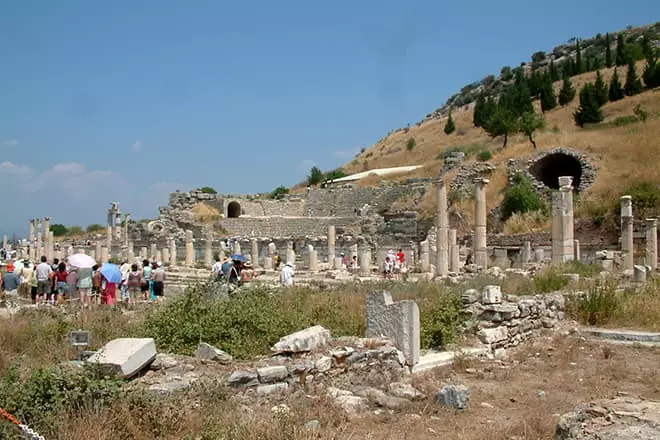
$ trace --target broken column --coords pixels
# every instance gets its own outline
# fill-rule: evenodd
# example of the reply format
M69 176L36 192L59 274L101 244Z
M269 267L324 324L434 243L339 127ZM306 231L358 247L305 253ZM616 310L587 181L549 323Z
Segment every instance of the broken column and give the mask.
M260 267L259 256L259 249L258 242L256 238L251 239L251 262L254 268Z
M559 178L559 191L553 193L552 198L552 259L553 263L563 263L574 259L574 235L573 212L573 199L572 176L563 176Z
M153 260L153 261L157 261L156 259L157 247L156 243L152 243L150 244L149 255L150 253L149 258Z
M437 199L436 256L436 275L442 277L447 276L449 268L448 237L448 226L449 228L447 201L447 193L443 178L439 178L436 183L437 189Z
M489 180L485 178L478 178L475 183L475 211L474 244L474 248L475 264L485 270L487 269L488 262L487 245L487 211L485 186L489 183Z
M37 218L37 228L36 249L36 259L40 259L44 254L42 251L42 223L40 218Z
M430 248L428 240L425 240L420 243L420 261L422 272L430 272L430 256L429 254Z
M213 238L212 234L208 234L205 241L204 254L204 263L207 267L211 267L213 263L213 257L212 244Z
M31 219L29 222L29 258L33 261L37 261L41 257L36 254L35 248L35 220Z
M47 231L47 233L48 241L46 246L47 250L46 251L47 255L49 255L49 258L54 258L54 232L52 231Z
M101 250L102 246L101 241L97 239L97 240L95 243L95 259L99 260L101 257Z
M621 248L623 264L623 270L633 270L634 260L633 226L632 197L629 195L625 195L620 198L621 205L621 209L620 213L621 217Z
M193 234L192 230L185 230L185 242L186 254L185 263L188 267L194 265L195 261L194 249Z
M580 241L578 240L573 240L573 244L574 258L572 258L576 261L580 261L581 260L581 256Z
M457 242L457 231L454 229L449 229L448 237L449 245L449 271L455 273L459 272L460 263L459 260L459 250Z
M335 267L335 257L336 233L336 229L334 225L330 225L328 228L328 238L327 236L328 244L327 242L328 250L327 248L328 255L328 259L329 269L337 268L335 269L341 269L341 267Z
M50 238L51 238L50 231L50 217L46 216L44 219L44 253L49 261L53 260L54 256L51 251L50 244L51 243Z
M318 271L318 264L317 251L311 244L309 245L308 246L308 255L309 261L308 270L312 272Z
M657 263L658 257L657 227L657 218L647 218L646 221L646 260L645 262L647 266L651 267L652 270L656 270L658 265Z
M295 252L293 248L293 242L288 240L287 244L286 255L286 259L285 263L291 263L292 266L295 266L295 262L296 256Z
M170 242L170 265L172 266L176 266L177 262L177 254L176 243L175 239L171 239Z
M530 241L525 241L522 248L521 249L521 263L523 267L531 262L532 258L532 254L531 243Z
M371 269L371 252L369 248L365 248L360 250L358 260L359 268L361 276L366 276L370 275Z

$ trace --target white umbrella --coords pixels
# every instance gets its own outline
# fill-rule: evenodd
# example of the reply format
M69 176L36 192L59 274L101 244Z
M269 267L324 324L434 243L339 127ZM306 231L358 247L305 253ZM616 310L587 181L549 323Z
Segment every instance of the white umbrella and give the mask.
M76 254L73 254L68 257L68 261L70 266L80 268L89 268L93 267L96 263L95 259L88 255L80 253Z

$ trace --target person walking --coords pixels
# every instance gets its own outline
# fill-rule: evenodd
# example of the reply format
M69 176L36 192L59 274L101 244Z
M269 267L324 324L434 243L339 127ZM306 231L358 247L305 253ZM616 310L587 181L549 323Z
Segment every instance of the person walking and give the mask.
M155 268L152 273L153 291L153 296L154 302L159 302L165 299L164 291L164 284L166 276L164 269L161 262L154 263Z
M116 304L116 290L117 284L110 282L101 273L102 279L102 304L113 306L117 305Z
M41 256L41 263L37 266L36 270L37 284L37 294L39 302L45 302L50 291L51 285L51 275L53 272L51 266L47 262L46 256Z
M103 278L100 272L101 265L97 264L92 267L93 274L92 277L92 296L91 303L99 303L102 296L102 290Z
M7 272L2 279L2 287L4 291L6 304L8 310L10 314L16 313L20 308L18 289L21 284L21 278L14 270L13 264L10 264L7 268Z
M91 268L79 268L78 271L78 276L77 285L78 291L80 298L82 304L87 307L92 304L92 296L93 280L94 270Z
M128 276L131 270L131 267L125 259L120 266L120 271L122 275L122 280L120 285L121 299L124 302L129 302L130 296L128 292L128 286L127 284Z
M129 304L133 304L136 303L139 297L142 280L142 274L138 267L139 266L135 263L131 265L131 271L130 271L127 279L127 283L129 298Z
M280 281L283 286L288 287L292 287L294 283L294 273L293 268L291 262L287 262L281 271L280 276Z
M141 289L144 302L150 300L150 296L152 289L152 282L151 280L152 268L149 260L145 259L142 263L142 282Z

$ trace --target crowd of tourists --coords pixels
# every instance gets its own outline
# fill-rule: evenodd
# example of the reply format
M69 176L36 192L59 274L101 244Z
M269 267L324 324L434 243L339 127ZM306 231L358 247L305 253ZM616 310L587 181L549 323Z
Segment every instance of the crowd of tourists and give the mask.
M23 303L30 302L35 305L59 305L73 301L77 301L88 307L97 304L113 306L119 303L133 304L139 302L158 302L164 298L165 272L162 263L143 260L141 264L130 264L125 260L119 265L108 263L91 265L91 267L80 267L73 265L68 261L60 261L56 258L50 262L43 255L38 263L25 260L15 260L9 259L0 264L0 295L8 308L13 311Z

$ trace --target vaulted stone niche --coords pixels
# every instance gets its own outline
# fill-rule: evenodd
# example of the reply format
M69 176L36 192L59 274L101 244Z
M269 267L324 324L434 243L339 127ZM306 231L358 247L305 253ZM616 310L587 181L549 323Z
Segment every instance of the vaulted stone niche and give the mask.
M240 203L236 201L231 201L227 206L227 217L230 218L236 218L240 217L241 213L241 207Z

